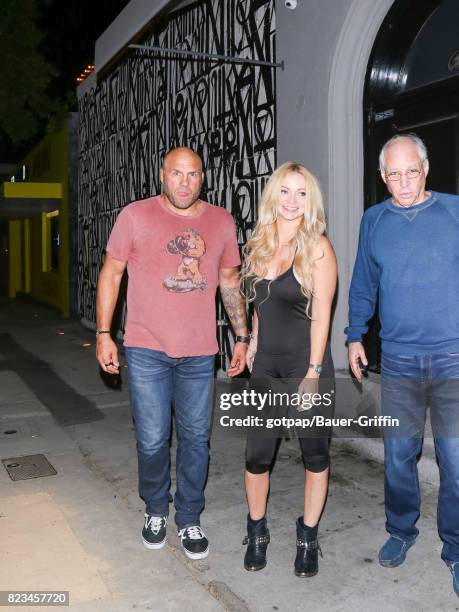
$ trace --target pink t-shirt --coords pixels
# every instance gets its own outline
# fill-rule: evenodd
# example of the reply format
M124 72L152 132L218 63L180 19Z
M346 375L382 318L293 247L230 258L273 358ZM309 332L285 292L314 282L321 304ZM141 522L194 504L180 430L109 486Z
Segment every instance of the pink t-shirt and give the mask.
M129 278L127 296L127 320L124 341L125 346L149 348L162 351L171 357L210 355L217 353L215 296L218 283L219 268L230 268L240 265L240 260L234 222L230 214L224 209L205 202L201 212L192 216L183 216L169 210L158 196L127 205L118 216L107 245L107 250L113 258L126 262Z

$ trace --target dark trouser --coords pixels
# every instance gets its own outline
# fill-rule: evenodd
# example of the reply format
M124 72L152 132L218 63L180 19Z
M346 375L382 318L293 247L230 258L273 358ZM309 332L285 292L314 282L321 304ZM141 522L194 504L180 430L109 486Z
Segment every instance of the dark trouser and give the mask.
M254 386L258 392L292 393L297 391L297 385L307 372L309 361L309 355L305 353L300 355L272 355L258 351L256 355L251 378ZM248 429L246 453L246 470L257 475L268 471L272 465L279 440L286 432L281 429L260 432L254 429ZM331 427L311 427L306 431L294 431L299 439L305 469L314 472L321 472L328 468L330 463L329 450ZM283 415L293 417L311 416L315 413L323 414L323 410L314 408L305 412L295 412L294 408L284 412L277 406L270 406L259 413L266 417L278 417ZM320 392L330 391L330 386L334 376L333 365L328 355L321 378L323 382ZM327 416L331 416L333 405L327 408Z
M171 358L162 352L143 348L126 347L125 351L128 363L128 371L131 406L136 431L139 477L139 492L146 505L146 513L158 516L169 515L170 492L170 467L171 406L173 403L177 432L177 454L176 461L177 483L174 501L176 510L175 521L179 529L187 526L199 524L199 518L204 506L204 488L207 476L209 452L208 447L210 415L214 370L214 356Z
M385 492L386 528L389 533L405 537L417 535L418 530L415 525L420 513L420 495L417 465L417 458L422 448L427 404L431 406L431 420L437 458L440 470L440 485L437 510L438 530L443 543L442 558L449 562L459 561L459 354L436 354L417 356L402 356L382 353L382 414L400 419L400 426L396 428L386 427L384 433L385 461Z

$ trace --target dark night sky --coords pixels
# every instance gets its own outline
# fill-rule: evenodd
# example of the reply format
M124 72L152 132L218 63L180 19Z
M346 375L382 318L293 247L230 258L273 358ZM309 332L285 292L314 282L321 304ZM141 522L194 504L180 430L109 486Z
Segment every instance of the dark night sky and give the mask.
M44 46L44 50L49 61L53 63L61 75L53 84L53 90L58 95L75 88L75 78L86 65L93 62L95 41L128 3L128 0L39 0L42 30L46 33L46 40Z
M55 99L64 100L68 99L72 92L76 91L76 77L89 63L93 63L94 57L95 41L110 24L127 4L130 0L36 0L39 13L39 26L45 36L42 46L42 50L48 61L53 64L58 73L49 86L49 92ZM0 161L19 162L21 158L42 136L46 126L43 125L43 132L19 146L12 146L6 138L0 146ZM69 110L76 110L76 96L69 106Z

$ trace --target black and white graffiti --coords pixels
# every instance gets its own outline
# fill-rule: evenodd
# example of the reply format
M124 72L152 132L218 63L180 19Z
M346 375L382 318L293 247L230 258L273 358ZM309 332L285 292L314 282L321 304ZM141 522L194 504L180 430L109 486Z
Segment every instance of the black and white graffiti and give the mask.
M133 52L91 91L80 98L79 153L79 306L81 318L95 322L95 289L107 239L119 211L128 203L160 192L159 171L163 156L171 148L178 145L191 146L203 159L206 176L204 195L208 201L227 208L235 218L240 245L245 243L253 226L260 194L276 163L275 89L276 77L274 68L270 67L172 57L165 54L143 56ZM149 45L250 58L275 62L275 27L274 0L207 0L194 3L165 17L141 43ZM223 309L218 306L220 366L224 368L230 342Z

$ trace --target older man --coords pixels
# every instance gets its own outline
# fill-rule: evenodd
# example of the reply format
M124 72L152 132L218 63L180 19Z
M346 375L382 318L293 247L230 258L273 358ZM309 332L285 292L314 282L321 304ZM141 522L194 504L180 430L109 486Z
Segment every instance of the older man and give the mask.
M416 523L420 513L420 496L417 468L417 458L422 448L426 408L430 404L436 451L440 469L440 486L438 504L438 530L443 542L442 557L452 572L454 590L459 597L459 449L458 426L459 402L459 196L426 191L426 182L429 166L425 144L414 134L393 136L383 147L380 156L380 173L392 197L366 211L362 219L357 257L350 290L348 340L350 366L357 379L361 379L360 364L368 365L361 339L374 310L378 292L382 348L382 413L400 419L399 430L384 430L386 528L390 536L379 552L380 565L394 567L404 563L407 551L414 543L418 534Z
M199 199L204 176L199 156L188 148L175 148L165 156L160 174L163 194L127 205L118 216L107 246L107 254L99 279L97 294L97 358L103 370L113 374L118 372L119 364L116 344L110 339L110 327L122 277L127 265L129 277L127 300L127 319L124 343L127 360L131 405L136 432L139 473L139 492L146 505L145 520L142 532L143 544L150 549L160 549L166 544L166 526L169 514L171 407L173 403L178 442L176 469L175 520L182 547L190 559L201 559L208 555L208 541L200 524L200 514L204 506L204 489L208 465L209 412L214 371L214 355L217 351L215 301L216 288L219 284L222 299L236 336L236 343L228 374L233 377L244 370L248 338L244 303L239 291L238 266L240 262L234 224L229 212Z

